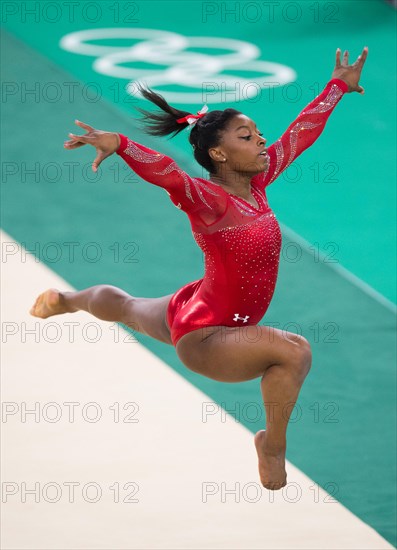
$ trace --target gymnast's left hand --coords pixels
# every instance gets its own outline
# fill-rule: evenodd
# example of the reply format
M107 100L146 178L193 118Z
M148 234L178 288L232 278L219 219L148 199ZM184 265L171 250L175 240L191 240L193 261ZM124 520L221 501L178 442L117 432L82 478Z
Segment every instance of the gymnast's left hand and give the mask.
M352 65L349 65L349 53L346 49L344 53L342 63L341 60L341 50L338 48L336 52L336 62L332 78L337 78L343 80L348 86L348 93L357 92L363 95L365 92L364 88L359 85L362 70L368 54L368 47L364 47L362 53Z
M70 133L69 134L70 140L64 142L64 148L69 149L75 149L84 145L87 144L95 146L97 155L92 165L92 169L95 173L102 161L117 151L120 144L120 138L118 134L114 132L108 132L94 129L94 128L80 121L76 120L74 123L87 131L86 135L80 136Z

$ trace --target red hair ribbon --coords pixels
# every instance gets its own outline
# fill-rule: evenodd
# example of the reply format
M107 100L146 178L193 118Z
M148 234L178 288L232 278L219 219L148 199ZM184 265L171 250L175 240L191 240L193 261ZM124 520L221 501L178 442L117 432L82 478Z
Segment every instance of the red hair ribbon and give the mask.
M176 123L185 123L187 122L190 126L194 125L197 121L197 120L201 118L206 114L208 110L208 106L204 105L200 111L198 111L196 115L192 114L187 115L183 118L177 119Z

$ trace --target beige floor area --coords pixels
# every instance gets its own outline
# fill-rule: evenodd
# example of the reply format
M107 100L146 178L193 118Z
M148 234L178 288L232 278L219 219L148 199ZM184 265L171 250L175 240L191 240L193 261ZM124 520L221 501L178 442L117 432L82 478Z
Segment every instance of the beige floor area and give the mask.
M2 293L2 549L248 549L377 549L394 548L371 528L321 490L303 473L288 462L288 486L282 491L270 492L260 486L252 434L232 418L210 413L218 410L214 403L121 329L80 312L43 320L30 317L28 311L37 294L50 287L72 290L66 281L22 251L20 246L3 232L1 269Z

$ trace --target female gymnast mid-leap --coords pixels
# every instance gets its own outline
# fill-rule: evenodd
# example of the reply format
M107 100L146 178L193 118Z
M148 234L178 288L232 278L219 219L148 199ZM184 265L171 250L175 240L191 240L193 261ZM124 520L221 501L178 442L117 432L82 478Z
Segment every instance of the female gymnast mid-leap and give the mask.
M369 50L366 46L354 64L349 65L349 54L345 50L342 61L340 48L336 52L336 63L331 79L320 94L308 105L275 143L266 148L266 142L253 120L234 109L208 111L204 108L195 115L174 108L151 89L140 86L142 95L161 109L155 112L142 111L148 133L160 136L175 134L190 126L189 138L196 161L209 172L209 179L189 177L171 158L141 145L118 133L101 131L79 121L74 122L88 132L80 136L69 134L70 139L63 144L66 149L73 149L89 144L96 148L97 154L92 166L94 172L104 159L116 152L143 179L166 190L174 204L188 215L194 237L205 256L205 273L203 278L185 285L173 294L157 298L134 297L113 286L100 284L78 292L62 292L52 288L39 295L30 311L32 315L43 319L53 315L84 310L102 320L121 323L162 342L175 346L177 355L187 368L217 381L239 382L261 377L261 388L266 414L266 430L261 430L254 436L261 482L266 489L275 490L285 487L287 477L285 468L286 434L289 417L285 412L295 404L301 387L311 367L311 347L303 336L258 324L268 308L275 289L281 245L281 232L277 221L267 202L266 189L293 161L320 136L329 116L344 93L358 92L365 94L358 81Z

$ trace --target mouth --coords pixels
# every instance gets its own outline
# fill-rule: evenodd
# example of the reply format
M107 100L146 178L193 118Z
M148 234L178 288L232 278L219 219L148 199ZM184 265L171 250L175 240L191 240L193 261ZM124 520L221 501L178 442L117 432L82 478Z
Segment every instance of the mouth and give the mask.
M257 156L261 156L263 157L267 160L271 159L270 158L268 153L266 152L268 151L263 151Z

